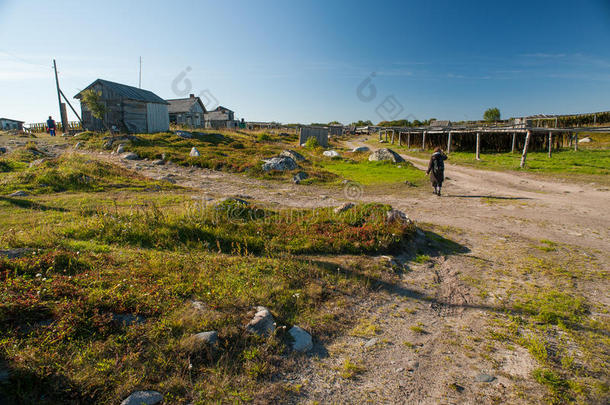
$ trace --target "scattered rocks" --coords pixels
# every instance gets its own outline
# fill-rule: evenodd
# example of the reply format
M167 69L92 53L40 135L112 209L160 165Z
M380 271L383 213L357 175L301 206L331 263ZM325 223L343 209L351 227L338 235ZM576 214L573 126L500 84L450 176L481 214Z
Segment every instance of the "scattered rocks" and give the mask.
M47 160L46 158L40 158L42 159L37 159L29 163L29 168L30 168L34 167L39 166Z
M132 325L144 323L147 319L142 316L133 314L113 314L112 316L112 320L124 326L132 326Z
M303 329L298 326L293 326L288 332L294 340L291 345L293 350L301 352L306 352L310 351L313 347L312 338L310 334Z
M116 150L117 155L118 154L121 154L125 152L125 148L124 144L119 144L119 145Z
M293 181L295 184L299 184L301 181L306 179L309 177L307 173L300 171L302 172L299 172L293 176Z
M291 158L297 162L300 161L304 161L306 160L304 156L297 152L293 150L285 150L278 155L281 157L287 157Z
M256 309L256 312L253 318L246 327L247 332L258 334L260 336L270 336L275 330L276 325L273 316L267 308L259 305Z
M288 157L282 156L284 157L276 157L263 161L265 162L262 166L263 171L268 171L275 170L280 171L293 170L298 167L294 159Z
M121 405L153 405L161 403L163 400L162 394L156 391L136 391L130 395L121 402Z
M336 214L342 213L354 207L355 205L355 204L351 202L347 202L336 208L334 210L335 215Z
M369 147L363 146L359 146L361 147L357 147L352 150L353 153L359 153L366 152L370 151Z
M364 348L367 349L372 347L376 345L379 341L379 339L377 338L371 338L371 339L367 341L364 345Z
M214 348L218 346L218 335L217 331L209 331L205 332L201 332L194 335L192 337L193 340L198 343L205 344L206 346Z
M189 154L190 157L200 157L200 153L196 147L192 147L192 148Z
M130 152L123 154L121 157L126 160L135 160L139 159L139 157L136 153L132 152Z
M176 135L182 138L188 139L192 139L193 138L193 134L187 131L183 131L179 130L180 131L176 131Z
M402 223L405 224L412 224L413 222L414 221L410 220L406 214L399 210L394 209L390 209L386 214L386 221L389 222L393 222L397 221Z
M400 163L405 161L399 154L390 149L386 148L381 149L377 150L370 155L368 159L370 161L390 161L394 163Z
M152 161L152 164L155 165L164 165L165 163L166 162L162 159L160 159Z
M483 382L488 383L494 381L496 378L493 376L487 374L481 373L476 376L475 379L478 382Z
M328 151L324 151L323 154L324 156L334 158L334 157L338 157L340 156L339 153L334 150L330 150Z
M9 193L9 197L24 197L29 195L28 193L22 190L19 190L14 192L10 194Z

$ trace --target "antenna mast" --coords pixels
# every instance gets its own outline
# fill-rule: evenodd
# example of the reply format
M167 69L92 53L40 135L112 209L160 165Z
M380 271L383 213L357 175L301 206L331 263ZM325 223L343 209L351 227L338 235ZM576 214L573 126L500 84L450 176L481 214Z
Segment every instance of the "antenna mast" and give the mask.
M139 88L141 88L141 81L142 65L142 58L140 55L139 62Z

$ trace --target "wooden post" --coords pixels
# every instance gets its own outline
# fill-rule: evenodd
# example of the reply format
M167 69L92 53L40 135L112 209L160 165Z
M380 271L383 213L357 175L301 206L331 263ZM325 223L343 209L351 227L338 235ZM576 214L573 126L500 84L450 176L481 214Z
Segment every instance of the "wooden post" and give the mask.
M399 142L399 146L402 146L402 136L403 132L399 132L398 137Z
M390 130L392 131L391 142L393 144L394 144L395 132L395 130Z
M426 132L427 131L423 131L422 134L422 150L425 150Z
M387 144L388 141L388 131L386 128L385 133L385 140Z
M512 139L511 153L513 153L515 152L516 144L516 132L513 132Z
M452 133L450 130L448 133L447 149L447 153L450 153L451 147L451 143Z
M382 130L379 130L379 141L383 140L382 139Z
M574 134L574 151L578 151L578 134L576 131Z
M411 134L409 131L407 134L407 149L410 149L411 143Z
M527 154L528 148L529 143L531 135L531 130L528 130L526 136L520 165L520 168L524 168L526 161Z
M552 131L549 131L548 138L548 157L551 158L552 156Z
M480 160L480 132L477 132L476 135L476 160Z

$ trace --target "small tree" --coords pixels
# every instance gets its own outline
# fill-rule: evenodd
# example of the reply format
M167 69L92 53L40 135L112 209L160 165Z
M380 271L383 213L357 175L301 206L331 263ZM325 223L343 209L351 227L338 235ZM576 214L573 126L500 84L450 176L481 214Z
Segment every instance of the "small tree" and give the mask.
M97 91L90 89L82 92L81 102L85 104L91 112L93 117L102 121L103 126L107 129L107 126L105 122L105 117L107 110L106 106L101 98L101 91Z
M485 111L484 116L484 120L490 122L499 121L501 118L501 114L499 109L497 108L490 108Z

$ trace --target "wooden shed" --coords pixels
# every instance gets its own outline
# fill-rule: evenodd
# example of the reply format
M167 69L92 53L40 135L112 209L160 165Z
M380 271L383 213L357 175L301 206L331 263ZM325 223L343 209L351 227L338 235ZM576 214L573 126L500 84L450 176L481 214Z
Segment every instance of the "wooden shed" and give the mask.
M233 128L237 127L238 123L235 119L233 111L223 106L220 106L215 109L206 113L205 116L205 127L208 128L220 129L221 128Z
M174 99L165 100L169 103L169 119L171 123L193 127L204 127L205 123L205 117L206 109L201 99L192 94L188 98Z
M101 79L97 79L84 90L92 89L101 93L101 99L105 103L107 110L104 122L93 117L86 105L81 102L83 127L88 130L104 130L113 126L122 131L132 133L151 133L169 131L169 116L168 107L169 103L150 91ZM80 100L82 96L82 90L74 97Z
M23 129L23 121L16 120L7 118L0 118L0 130L15 130L22 131Z

